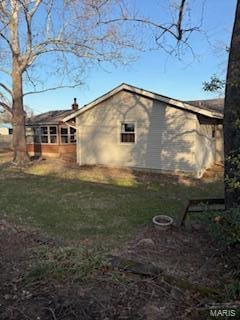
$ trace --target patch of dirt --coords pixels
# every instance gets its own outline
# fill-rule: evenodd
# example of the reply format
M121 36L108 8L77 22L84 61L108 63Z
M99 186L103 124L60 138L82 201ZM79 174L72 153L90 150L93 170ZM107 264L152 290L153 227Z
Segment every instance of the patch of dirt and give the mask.
M224 174L224 168L223 164L217 163L219 164L215 164L210 168L209 168L205 171L203 175L203 179L210 179L219 178L223 178Z
M190 231L185 230L174 227L166 230L161 230L154 227L147 227L128 247L125 251L121 251L121 256L143 262L143 261L150 262L154 264L166 272L166 274L182 279L185 279L194 284L218 288L222 289L228 274L230 267L223 258L223 253L217 248L209 234L204 229L198 230L194 229Z
M22 320L26 319L33 320L77 319L101 319L96 315L100 312L97 311L98 305L85 297L77 296L70 286L52 281L41 281L34 283L24 281L26 275L32 270L32 266L39 260L39 256L37 252L43 247L47 246L50 251L52 247L59 246L59 243L40 234L10 224L5 221L0 221L0 227L1 231L0 236L0 281L1 285L0 294L0 320Z
M119 319L139 320L144 319L149 320L170 319L182 320L189 319L206 319L206 317L201 318L195 311L196 307L199 303L199 295L187 289L182 289L170 284L160 277L148 277L126 272L103 265L92 273L90 278L80 281L73 281L69 278L58 280L54 278L32 281L23 281L32 269L33 265L41 259L39 252L43 247L51 250L63 245L55 240L35 232L12 225L4 221L0 221L0 281L1 285L0 292L0 320L7 320L73 320L77 319L82 320L106 320ZM220 287L227 269L224 264L223 259L208 238L206 238L206 233L180 231L174 229L164 232L148 227L135 239L131 242L127 248L118 252L124 257L138 259L143 262L154 262L169 273L179 278L183 277L194 283L210 285ZM143 239L152 239L145 241L140 241Z

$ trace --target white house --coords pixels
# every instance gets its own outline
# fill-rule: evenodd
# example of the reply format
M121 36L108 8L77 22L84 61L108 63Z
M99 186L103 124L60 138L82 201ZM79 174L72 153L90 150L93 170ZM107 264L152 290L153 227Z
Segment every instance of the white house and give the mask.
M200 177L204 171L215 163L223 160L223 149L222 126L223 113L221 108L211 108L210 104L204 105L203 101L194 101L189 103L170 98L126 84L122 84L63 119L66 123L76 117L77 139L77 162L81 165L100 165L146 169L175 172L180 171Z
M12 125L9 123L1 123L0 126L0 149L7 149L12 147Z
M0 135L2 135L7 136L12 134L12 125L9 123L1 123L0 126Z

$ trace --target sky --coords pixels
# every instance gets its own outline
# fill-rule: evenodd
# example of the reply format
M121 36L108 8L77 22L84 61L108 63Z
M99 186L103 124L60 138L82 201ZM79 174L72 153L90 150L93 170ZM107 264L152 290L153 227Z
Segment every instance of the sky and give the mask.
M72 89L62 89L46 93L31 95L25 97L24 103L33 109L35 114L50 110L69 109L75 96L80 107L88 103L122 83L126 83L167 96L181 100L209 99L219 97L219 93L213 93L205 92L202 88L203 82L209 80L214 73L224 80L226 74L227 58L226 48L230 43L231 34L235 12L236 0L205 0L201 32L194 33L189 42L193 51L193 55L189 50L180 58L174 56L170 56L162 50L138 53L138 59L134 62L126 66L112 66L108 65L103 68L95 67L90 69L84 79L84 84L80 87ZM152 9L153 0L135 0L140 4L142 9L150 14L152 18L156 18L159 13ZM194 6L194 10L191 14L193 23L199 24L202 7L198 5L203 2L196 0L191 0ZM164 17L164 6L159 18ZM168 0L164 0L167 8ZM162 0L157 0L162 3Z

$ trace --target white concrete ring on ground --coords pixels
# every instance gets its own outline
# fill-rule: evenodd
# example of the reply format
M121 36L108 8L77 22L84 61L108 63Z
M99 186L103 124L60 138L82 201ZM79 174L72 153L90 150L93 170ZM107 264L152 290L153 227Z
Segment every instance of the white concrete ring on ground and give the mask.
M170 217L165 215L158 215L154 217L153 218L152 220L154 225L162 229L164 229L171 226L173 223L173 218ZM159 222L158 220L160 219L164 221L165 222Z

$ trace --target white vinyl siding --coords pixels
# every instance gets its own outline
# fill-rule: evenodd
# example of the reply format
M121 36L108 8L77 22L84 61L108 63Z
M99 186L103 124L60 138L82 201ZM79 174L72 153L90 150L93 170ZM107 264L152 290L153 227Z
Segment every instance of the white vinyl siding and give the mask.
M196 122L196 116L191 113L139 95L123 91L117 94L78 116L77 125L79 129L78 138L78 162L81 164L101 164L111 166L133 167L153 169L173 171L182 171L192 173L196 172L195 157L194 152L195 148ZM119 143L119 126L116 124L127 121L130 119L136 123L136 143Z
M223 135L223 126L224 125L220 124L216 126L216 159L215 159L217 163L223 163L224 159L224 145L223 140L224 142Z
M209 124L200 124L198 120L197 119L196 126L196 143L195 154L196 168L197 174L200 178L201 177L205 169L210 167L215 163L216 159L216 138L212 136L213 129L213 125Z

